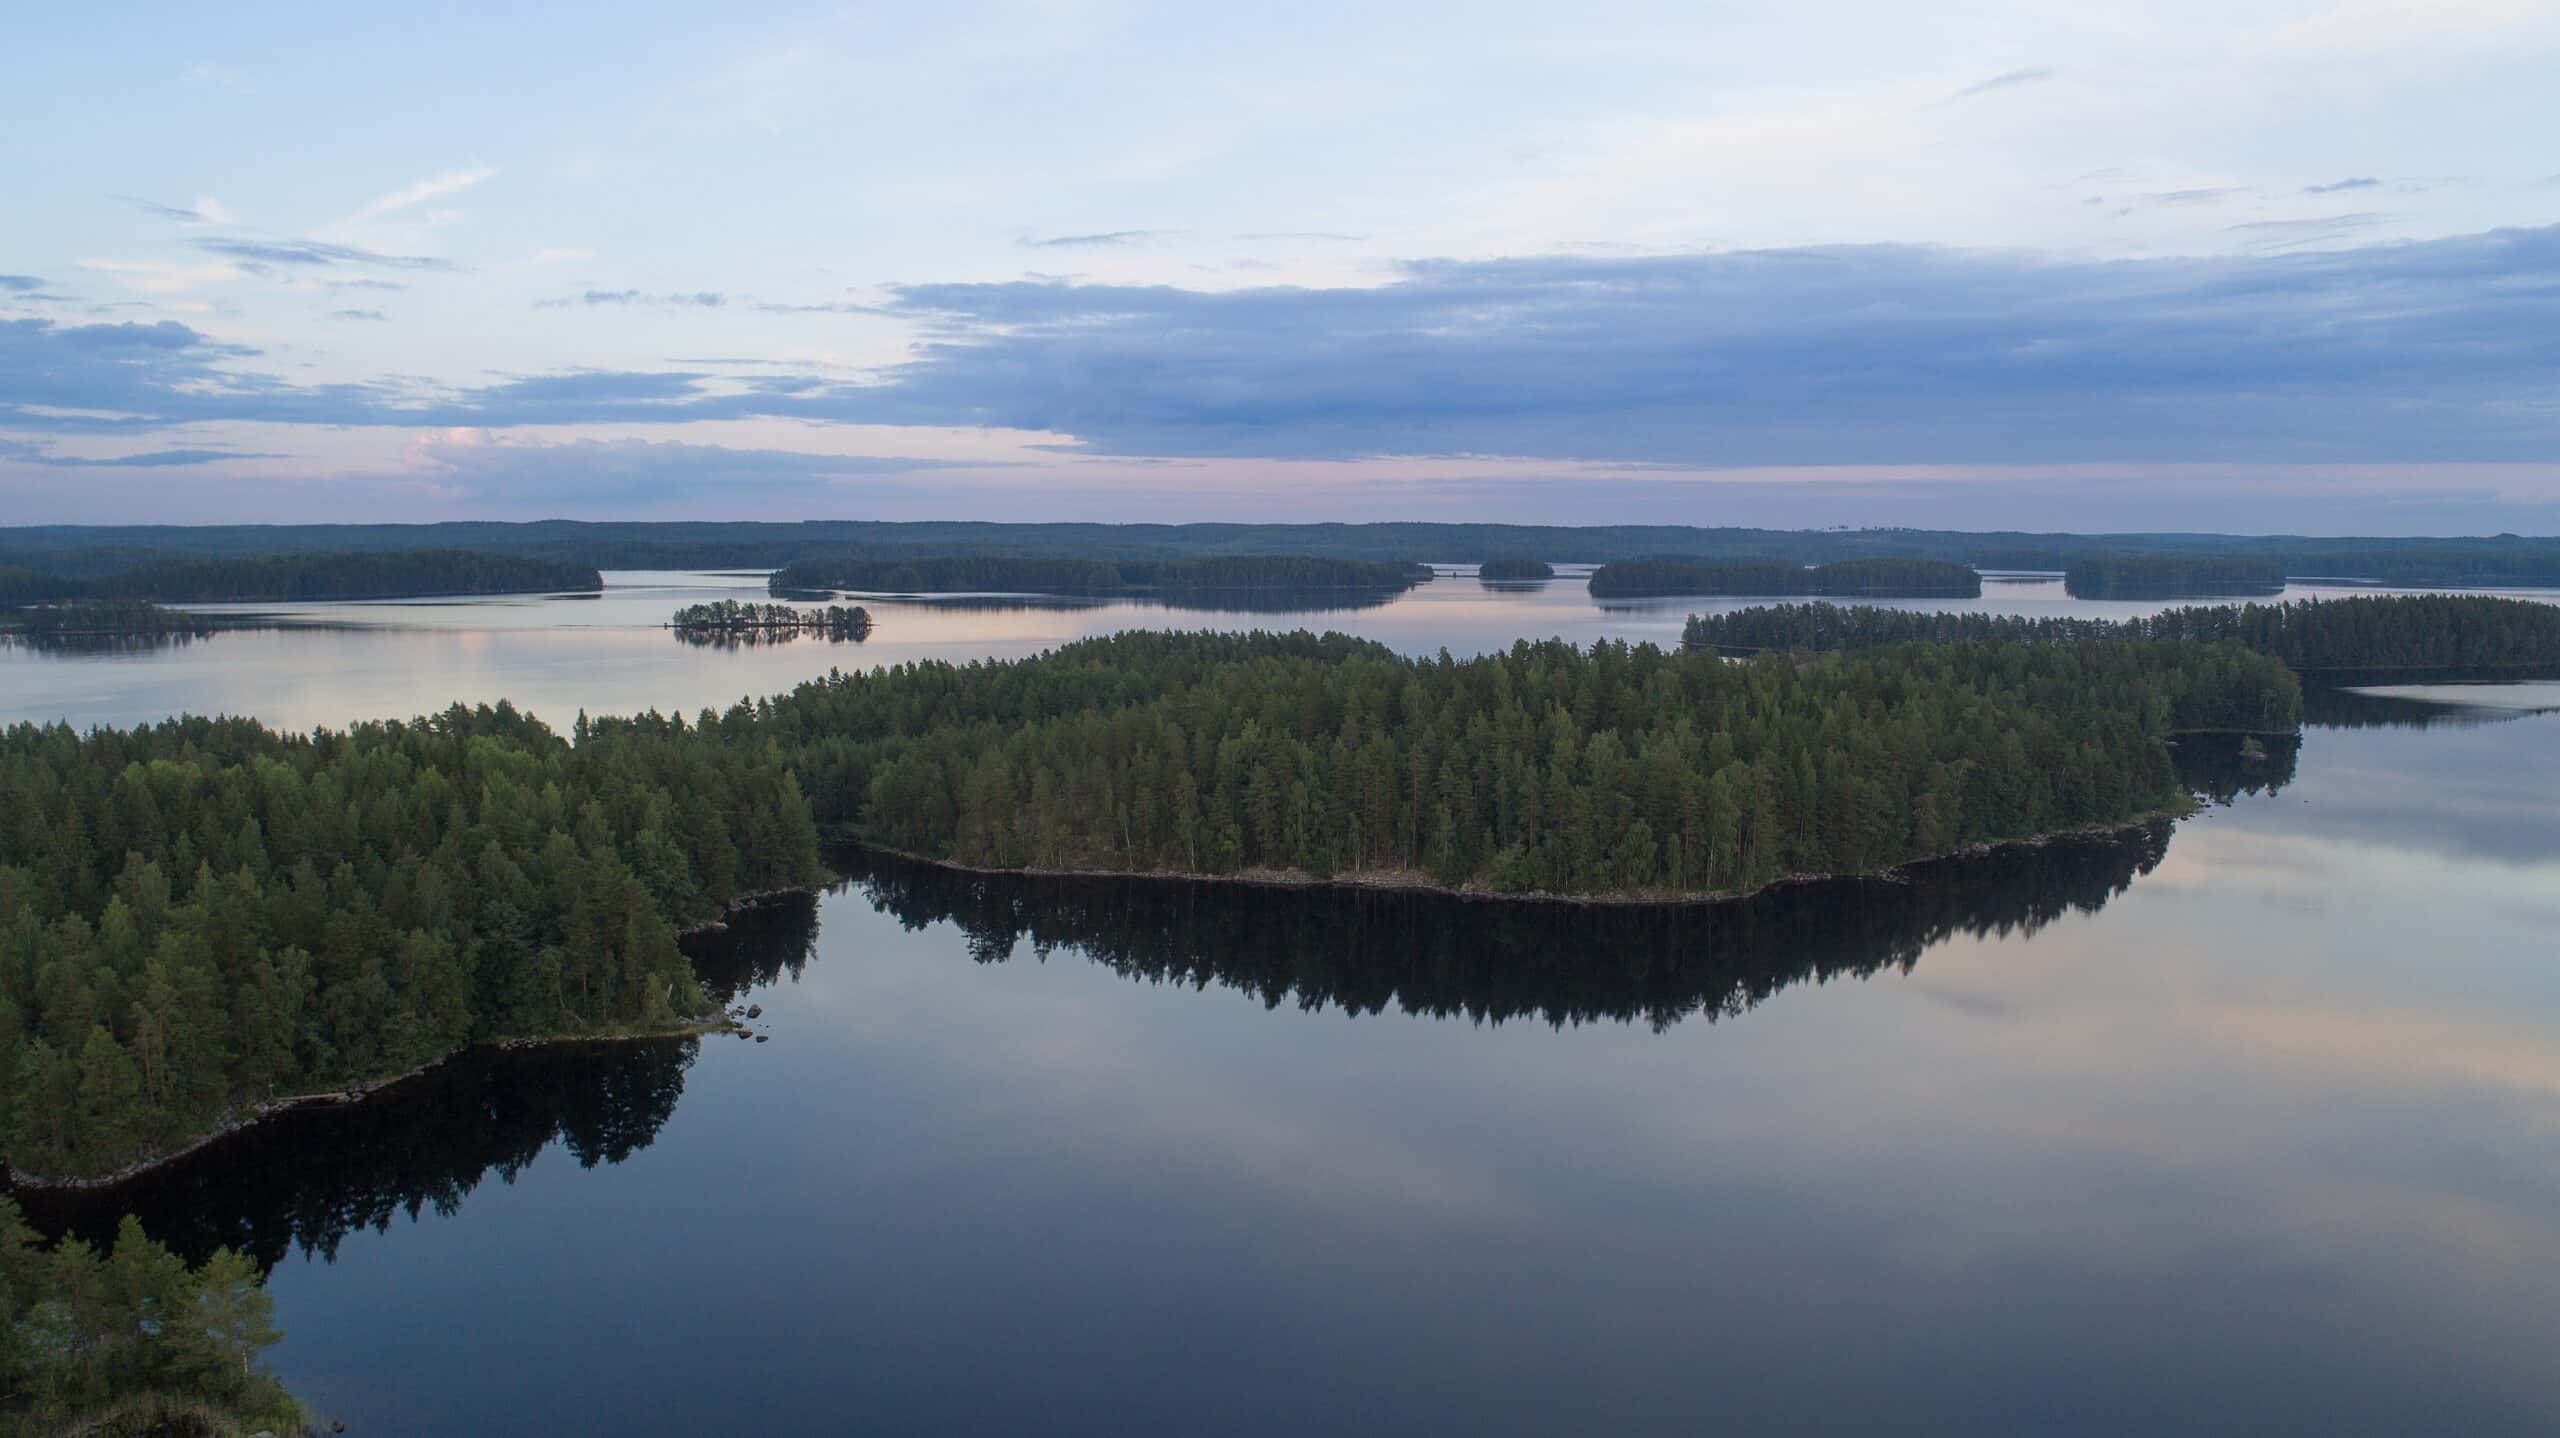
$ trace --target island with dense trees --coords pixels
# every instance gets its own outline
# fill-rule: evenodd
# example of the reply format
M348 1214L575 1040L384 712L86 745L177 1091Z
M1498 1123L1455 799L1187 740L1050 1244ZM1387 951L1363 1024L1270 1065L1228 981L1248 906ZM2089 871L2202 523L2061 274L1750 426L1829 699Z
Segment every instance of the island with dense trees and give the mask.
M248 720L185 718L131 730L19 725L0 732L0 1072L11 1076L0 1110L0 1151L20 1182L96 1179L169 1154L283 1101L377 1083L487 1039L673 1031L696 1025L712 1011L675 943L679 927L711 920L741 897L818 881L817 828L785 761L774 747L657 716L579 724L574 743L504 705L334 731L282 735Z
M260 1361L280 1337L257 1265L226 1247L193 1267L146 1235L137 1220L126 1216L107 1252L75 1237L41 1247L13 1201L0 1194L0 1435L117 1434L203 1435L302 1432L309 1416Z
M1177 559L1119 559L1000 555L881 556L849 555L792 564L773 573L768 584L774 594L845 590L879 593L991 592L1086 596L1155 595L1254 590L1402 590L1429 574L1408 563L1297 556L1230 556Z
M1912 645L1802 662L1784 658L1742 665L1645 646L1529 643L1476 659L1406 659L1372 643L1304 634L1126 633L1006 664L916 664L813 681L742 721L789 755L819 817L866 843L958 864L998 869L1132 872L1434 885L1473 892L1667 900L1741 894L1787 878L1879 870L1927 856L2175 811L2185 803L2165 742L2181 730L2294 732L2301 688L2283 664L2234 645L2152 640L2095 646Z
M1691 616L1684 630L1684 643L1738 654L1777 650L1832 652L1908 643L2102 643L2132 640L2231 641L2275 658L2303 674L2560 669L2560 605L2500 596L2404 595L2182 608L2125 620L1921 612L1874 607L1809 604L1756 607L1719 614Z
M2065 590L2074 597L2086 599L2130 599L2233 595L2270 595L2281 591L2287 580L2286 565L2281 559L2222 556L2114 555L2075 560L2065 568Z
M1845 560L1812 567L1776 562L1736 562L1661 558L1605 564L1591 575L1588 587L1595 598L1701 595L1924 597L1978 597L1981 592L1981 576L1966 565L1934 560L1878 559Z
M804 607L778 603L764 604L724 600L684 607L675 613L668 627L689 641L756 643L781 642L809 635L835 641L861 642L870 635L874 624L868 610L860 606L831 605Z
M1503 556L1486 560L1478 568L1478 579L1488 582L1526 582L1552 579L1556 575L1553 566L1542 560L1517 556Z

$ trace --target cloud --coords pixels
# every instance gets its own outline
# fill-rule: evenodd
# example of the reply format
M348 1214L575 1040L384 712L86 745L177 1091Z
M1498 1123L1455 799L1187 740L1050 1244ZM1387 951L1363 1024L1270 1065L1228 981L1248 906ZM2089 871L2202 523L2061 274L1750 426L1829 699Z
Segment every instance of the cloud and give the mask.
M804 303L762 302L754 306L758 311L779 314L859 314L880 315L894 313L882 305L856 302L840 301Z
M425 179L378 197L357 211L350 222L363 222L474 186L494 176L497 172L494 168L480 167L450 171Z
M887 456L839 455L642 440L579 440L566 443L492 435L465 427L426 436L408 446L406 460L441 488L462 491L475 498L518 505L645 505L665 501L699 502L714 497L734 499L743 493L804 492L819 494L862 482L957 468L987 468L984 463Z
M423 270L456 271L460 267L443 258L385 254L351 245L309 239L261 240L231 237L213 237L194 242L199 249L250 265L294 267L298 268L354 265Z
M347 289L389 292L404 292L410 288L404 283L368 277L364 278L333 279L322 282L326 287L332 289Z
M2348 237L2393 218L2389 213L2368 211L2313 217L2262 220L2237 223L2226 226L2225 231L2247 237L2261 247L2301 245Z
M2196 187L2148 194L2142 197L2150 203L2165 205L2181 205L2214 203L2238 194L2246 193L2244 187Z
M2382 183L2379 179L2371 177L2351 177L2328 183L2310 185L2303 188L2302 193L2308 195L2321 195L2377 187Z
M378 309L349 308L341 308L330 311L330 316L337 319L380 322L388 320L386 314Z
M178 207L139 197L120 195L114 197L146 213L188 225L227 225L235 222L237 216L217 200L209 197L198 199L192 207Z
M1238 238L1250 242L1283 241L1336 242L1364 242L1367 235L1321 231L1268 231L1241 233Z
M0 462L22 463L51 468L159 468L193 466L227 461L277 458L282 456L256 452L213 449L172 449L109 457L83 457L52 454L44 444L0 438Z
M1048 282L911 285L890 290L884 307L932 336L901 363L864 381L784 367L748 378L696 368L554 371L458 389L396 382L305 387L256 371L254 355L177 324L59 327L46 320L0 321L0 415L26 430L209 420L480 427L763 419L1055 433L1095 456L1342 459L1381 455L1495 455L1694 467L1885 464L2544 462L2560 452L2560 226L2366 247L2110 262L1902 244L1634 257L1557 256L1412 263L1383 286L1218 290ZM55 411L103 412L132 420L63 419Z
M0 290L24 292L41 290L45 283L40 277L10 274L0 274Z
M1017 242L1029 248L1093 248L1132 245L1151 239L1161 232L1151 230L1123 230L1119 231L1054 236L1045 238L1025 236Z
M720 292L708 291L653 294L634 289L608 290L589 289L577 296L536 301L533 306L538 309L564 308L581 305L588 307L617 306L672 306L706 308L719 308L728 304L728 297Z
M2007 71L1962 89L1949 96L1941 103L1951 103L2000 90L2043 82L2054 78L2057 72L2051 68L2033 67Z
M133 291L151 294L179 294L240 277L241 267L230 263L187 265L155 260L85 259L75 262L82 268L109 275Z

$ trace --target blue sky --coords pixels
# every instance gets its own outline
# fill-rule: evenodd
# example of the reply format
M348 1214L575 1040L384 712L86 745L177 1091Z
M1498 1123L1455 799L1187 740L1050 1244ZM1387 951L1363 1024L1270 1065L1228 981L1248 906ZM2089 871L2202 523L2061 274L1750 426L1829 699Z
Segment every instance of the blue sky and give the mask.
M1163 6L1063 3L910 7L179 8L21 14L0 119L0 497L10 522L589 517L1429 518L2397 533L2560 530L2560 160L2548 91L2560 64L2560 9L2540 0L2377 3Z

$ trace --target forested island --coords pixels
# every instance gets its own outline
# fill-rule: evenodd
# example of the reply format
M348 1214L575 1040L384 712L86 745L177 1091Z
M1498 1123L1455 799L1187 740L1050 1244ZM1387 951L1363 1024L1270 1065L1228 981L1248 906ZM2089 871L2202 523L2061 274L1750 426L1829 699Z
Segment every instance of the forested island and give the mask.
M2036 618L1975 613L1939 613L1825 604L1762 606L1720 614L1691 616L1683 630L1686 645L1747 653L1776 650L1831 652L1910 643L2104 643L2131 640L2229 641L2280 660L2298 672L2560 669L2560 605L2495 596L2406 595L2183 608L2131 619Z
M1977 597L1981 592L1981 576L1968 566L1943 561L1894 559L1847 560L1811 567L1782 563L1705 561L1673 558L1607 563L1593 573L1588 584L1594 598L1688 595L1830 595L1884 597Z
M860 642L868 637L874 625L868 610L860 606L799 606L723 600L681 608L668 625L683 638L748 642L775 642L809 635L830 640Z
M904 593L988 592L1099 596L1238 590L1400 590L1430 576L1412 563L1297 556L1228 556L1184 559L1104 559L1014 555L956 555L897 557L850 555L787 565L770 576L769 589L776 594L837 590Z
M201 1435L302 1432L307 1413L260 1362L265 1350L280 1339L256 1264L225 1248L193 1268L146 1235L138 1222L127 1216L106 1253L75 1237L41 1247L12 1200L0 1194L0 1435L112 1434Z
M177 1150L281 1100L379 1082L486 1039L670 1031L698 1022L711 1010L674 942L679 926L715 919L733 899L820 879L811 811L775 747L655 716L580 724L573 743L505 705L289 736L245 720L184 718L133 730L16 726L0 733L0 1072L13 1076L0 1111L0 1151L20 1179L92 1179Z
M1478 568L1478 578L1491 582L1526 582L1552 579L1555 575L1553 566L1542 560L1513 556L1486 559Z
M2229 595L2274 594L2283 588L2287 580L2286 565L2281 559L2223 556L2113 555L2076 560L2064 569L2066 591L2074 597L2088 599L2126 599Z
M1825 658L1735 665L1647 646L1528 643L1474 660L1414 660L1345 636L1125 633L1008 664L919 664L819 680L737 722L788 752L819 816L869 844L962 864L1002 869L1124 871L1436 885L1485 893L1680 899L1744 893L1785 878L1885 869L1920 857L2173 811L2184 803L2164 741L2182 730L2290 733L2299 725L2300 685L2281 663L2230 644L2133 640L2100 646L1914 645Z
M188 613L137 600L75 599L0 612L0 630L50 637L107 636L185 632L201 635L223 625L218 617Z
M601 591L602 577L593 567L539 558L449 550L297 553L147 563L92 575L0 568L0 604L30 605L85 600L132 604L352 600L519 593Z

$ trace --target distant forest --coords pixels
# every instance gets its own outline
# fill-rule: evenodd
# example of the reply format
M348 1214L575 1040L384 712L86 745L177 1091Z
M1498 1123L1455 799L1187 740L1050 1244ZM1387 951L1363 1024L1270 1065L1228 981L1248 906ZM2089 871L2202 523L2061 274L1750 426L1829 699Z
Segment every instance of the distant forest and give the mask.
M180 719L129 731L21 725L0 732L0 1072L12 1076L0 1101L0 1153L23 1174L94 1176L183 1144L258 1102L396 1075L481 1038L666 1028L707 1008L675 943L676 925L714 918L731 898L817 878L816 831L807 804L771 745L733 742L657 716L581 724L575 745L511 708L455 709L417 721L284 736L247 720Z
M2076 560L2065 569L2065 590L2075 598L2095 599L2274 594L2286 585L2286 564L2279 559L2224 556L2117 555Z
M1730 562L1658 558L1605 564L1589 578L1590 592L1595 598L1692 595L1825 595L1887 597L1976 597L1981 593L1980 575L1966 565L1934 560L1894 559L1845 560L1813 567L1769 562Z
M1542 560L1506 555L1482 561L1477 576L1484 581L1510 582L1544 580L1554 578L1555 572L1552 565Z
M1343 636L1124 633L1009 664L922 664L828 678L723 721L786 752L820 817L887 848L994 868L1250 873L1426 875L1438 883L1506 893L1696 895L1742 892L1788 876L1867 871L1983 842L2130 820L2183 802L2163 740L2182 730L2294 731L2300 719L2300 685L2280 663L2233 645L2145 641L2096 646L1906 646L1808 662L1730 663L1643 646L1528 643L1475 660L1412 660Z
M1293 590L1400 590L1428 575L1407 564L1302 556L1243 556L1156 560L1121 560L999 555L947 555L892 558L849 556L795 563L772 574L768 585L775 594L844 589L878 592L1001 592L1088 596L1256 589Z
M166 559L92 576L0 568L0 603L33 604L80 599L178 603L355 600L457 595L601 590L602 578L593 567L540 558L449 550L275 554L214 559Z
M2560 605L2495 596L2408 595L2184 608L2122 621L1925 612L1823 604L1768 606L1690 618L1683 631L1686 645L1734 650L1842 651L1897 644L2019 642L2080 644L2159 639L2238 643L2300 671L2560 668Z
M2357 577L2407 584L2560 584L2560 537L2330 538L2172 534L1974 533L1895 528L1803 531L1678 526L1551 526L1437 523L1116 525L834 521L793 522L544 522L405 525L23 527L0 529L0 566L84 578L175 559L250 556L296 551L368 552L453 549L544 558L591 568L778 568L810 560L968 555L1134 560L1224 556L1294 555L1404 563L1420 560L1464 563L1532 553L1551 561L1599 563L1668 556L1810 565L1859 558L1930 558L1986 569L2064 570L2075 561L2113 555L2178 555L2273 560L2290 576ZM0 573L0 603L11 582Z

